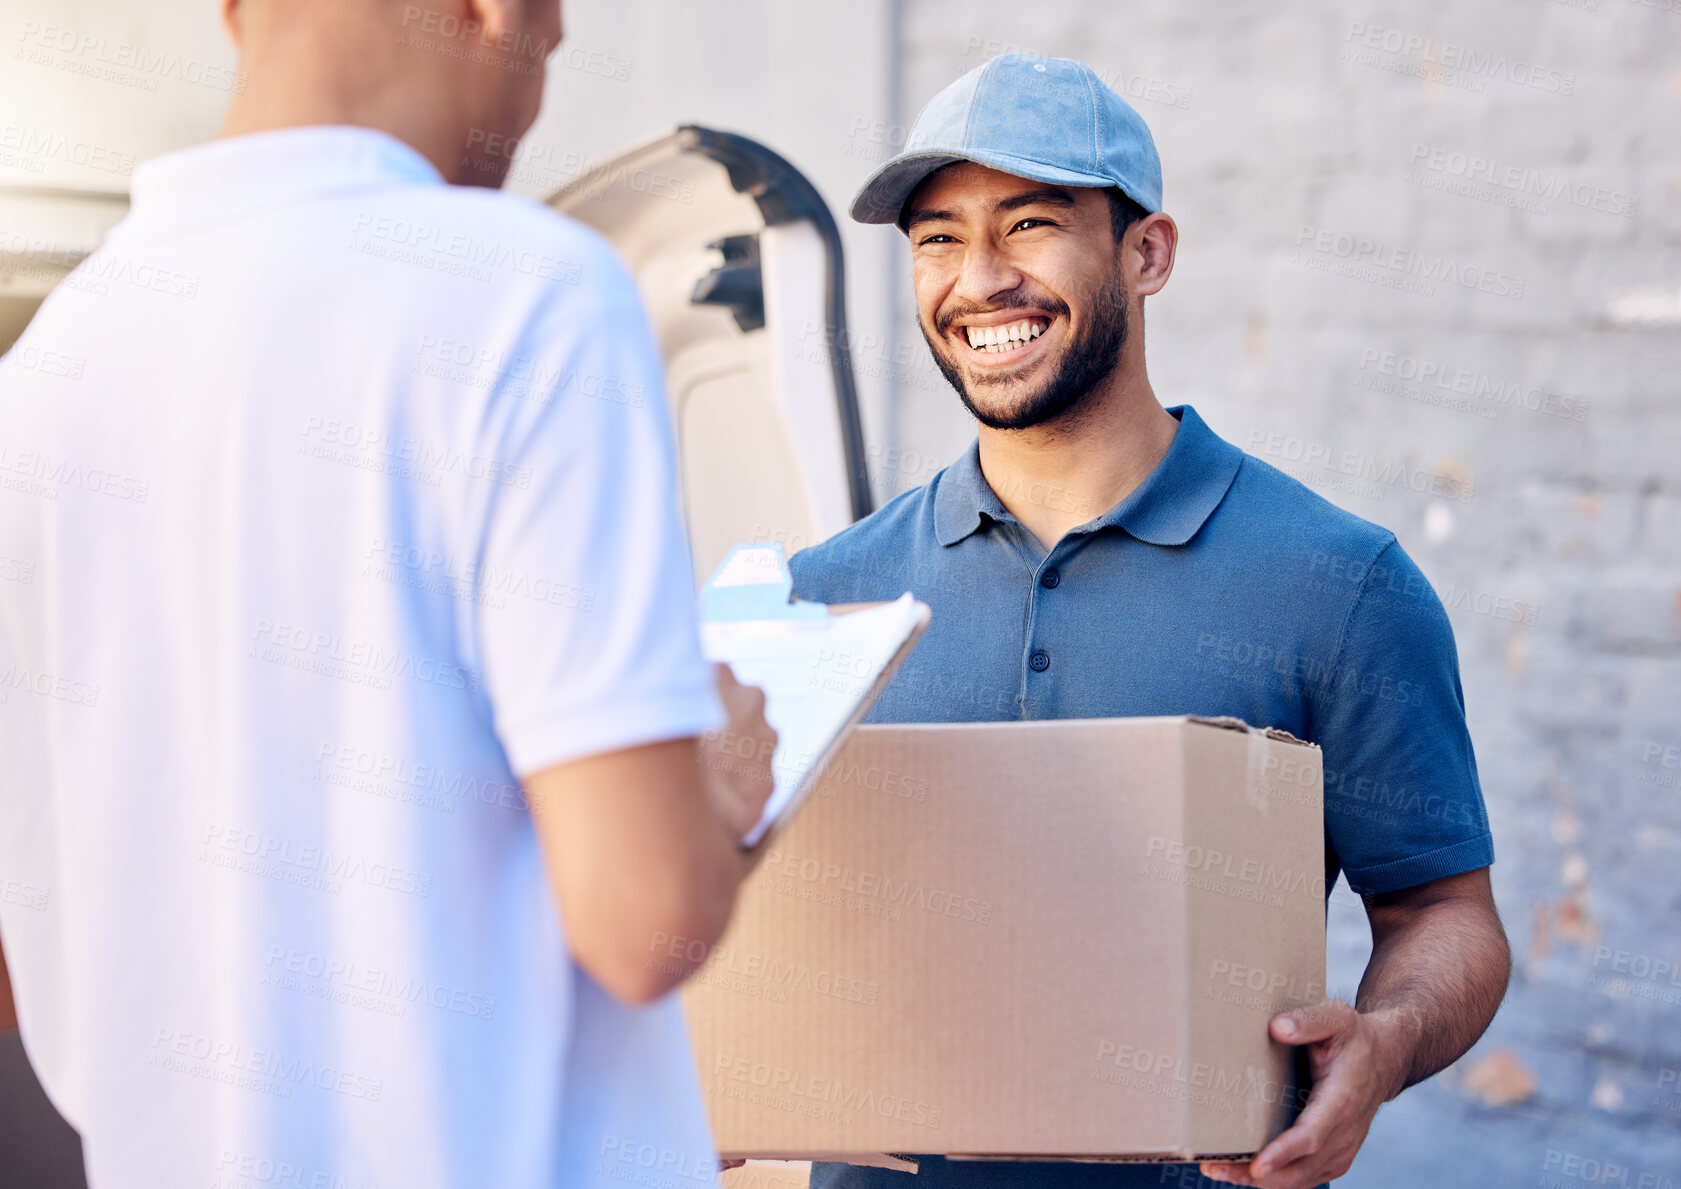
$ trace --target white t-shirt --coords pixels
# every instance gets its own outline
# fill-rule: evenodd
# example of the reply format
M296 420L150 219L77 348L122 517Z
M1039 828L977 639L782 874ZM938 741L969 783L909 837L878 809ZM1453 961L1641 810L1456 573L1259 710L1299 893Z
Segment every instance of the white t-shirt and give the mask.
M698 642L661 369L631 280L599 236L537 204L489 191L451 187L411 148L369 129L310 127L221 141L158 159L135 171L133 213L49 300L0 369L0 922L27 1050L52 1100L82 1135L93 1189L399 1189L713 1182L713 1156L678 1002L628 1010L606 996L570 961L518 776L589 754L701 732L722 721Z

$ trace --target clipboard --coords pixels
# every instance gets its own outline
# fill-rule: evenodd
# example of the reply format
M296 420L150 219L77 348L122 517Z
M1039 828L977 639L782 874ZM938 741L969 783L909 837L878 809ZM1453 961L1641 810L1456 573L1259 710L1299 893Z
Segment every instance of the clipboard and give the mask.
M880 696L931 620L931 609L908 593L893 601L832 606L792 599L792 577L780 544L741 544L732 548L699 593L702 648L708 659L728 663L739 681L766 691L766 719L779 735L771 766L776 785L760 820L742 842L751 851L777 835L800 808L843 743Z

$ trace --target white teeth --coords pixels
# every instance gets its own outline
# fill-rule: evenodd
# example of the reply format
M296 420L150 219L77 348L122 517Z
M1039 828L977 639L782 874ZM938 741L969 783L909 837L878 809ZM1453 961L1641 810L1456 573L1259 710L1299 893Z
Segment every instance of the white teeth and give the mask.
M965 329L970 347L990 354L1013 349L1040 336L1048 328L1035 321L1029 320L1005 326L985 327L966 326Z

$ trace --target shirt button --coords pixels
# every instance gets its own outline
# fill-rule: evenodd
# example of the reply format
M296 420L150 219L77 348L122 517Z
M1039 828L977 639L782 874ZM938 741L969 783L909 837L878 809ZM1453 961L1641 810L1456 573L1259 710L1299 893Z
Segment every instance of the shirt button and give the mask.
M1040 579L1040 584L1047 589L1056 589L1060 583L1060 575L1057 569L1052 568L1044 572Z
M1036 672L1042 672L1049 668L1050 662L1049 654L1042 650L1036 650L1030 655L1029 662L1031 668Z

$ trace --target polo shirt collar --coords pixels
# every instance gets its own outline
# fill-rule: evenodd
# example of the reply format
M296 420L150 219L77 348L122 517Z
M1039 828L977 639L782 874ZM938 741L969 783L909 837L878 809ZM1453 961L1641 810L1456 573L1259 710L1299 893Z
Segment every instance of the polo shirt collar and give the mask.
M1243 452L1211 431L1189 405L1166 410L1181 422L1168 451L1143 483L1109 511L1072 532L1089 532L1114 525L1143 541L1162 546L1182 546L1193 537L1222 501L1242 462ZM942 545L951 546L978 530L987 520L1014 521L981 473L977 441L941 475L935 495L934 519L936 536Z
M135 168L131 185L131 218L146 225L190 224L328 195L406 185L444 185L444 180L435 167L415 149L382 131L357 126L311 126L279 129L216 140L151 159Z
M977 440L938 477L938 485L934 495L934 517L936 537L942 546L950 546L972 534L989 518L996 521L1009 521L1013 519L984 478L979 461Z

